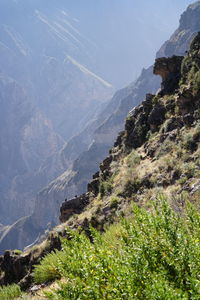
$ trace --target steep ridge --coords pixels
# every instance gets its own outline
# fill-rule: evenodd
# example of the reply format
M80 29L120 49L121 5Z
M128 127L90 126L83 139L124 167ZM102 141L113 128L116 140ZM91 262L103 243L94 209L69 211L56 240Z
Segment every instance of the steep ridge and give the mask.
M109 148L113 143L118 132L123 128L124 120L129 110L134 106L138 104L138 98L143 99L146 93L149 89L152 93L156 91L159 85L159 81L155 78L149 80L149 76L152 71L152 67L148 70L144 70L134 86L130 86L116 94L113 99L115 102L116 107L101 125L97 127L92 136L91 144L88 149L79 155L79 156L74 162L71 168L70 168L64 173L50 184L38 194L34 215L36 217L37 223L45 225L46 224L53 221L54 225L58 220L58 216L54 213L57 211L60 204L63 199L68 198L68 199L74 196L85 192L87 184L91 177L97 170L99 164L108 152ZM51 210L47 212L45 208L48 204L52 209L52 215ZM155 86L152 88L152 83L153 79L155 80ZM126 94L124 98L120 96ZM100 121L102 118L100 115ZM94 129L94 124L92 123Z
M157 57L161 57L165 56L168 57L174 55L184 55L185 51L187 51L189 47L191 40L196 34L199 31L200 25L198 16L200 12L200 2L196 1L195 3L190 5L184 13L182 14L178 28L171 37L161 48L157 53Z
M159 87L160 81L152 74L153 67L151 67L146 70L144 69L137 81L115 95L112 101L115 102L116 106L112 108L110 115L102 122L102 113L98 118L100 125L95 127L94 122L92 125L95 129L91 135L92 139L90 139L91 145L87 148L85 146L85 151L74 161L73 165L41 192L38 196L36 207L36 215L41 217L36 219L40 223L47 219L42 217L42 211L45 215L45 208L47 203L52 207L57 208L61 200L65 198L70 198L86 191L87 183L91 177L97 170L98 165L114 142L118 132L122 130L125 118L130 109L140 103L141 99L143 99L146 93L155 93ZM176 45L174 54L179 55L183 55L188 47L188 45L195 33L198 27L199 21L198 17L199 13L200 1L196 5L189 6L186 12L181 16L179 28L157 53L157 57L161 57L161 53L168 57L167 49L170 48L173 43ZM191 10L192 12L192 21L188 24L185 20L191 16ZM109 112L110 108L109 107L103 110ZM188 35L182 38L183 32ZM48 221L52 220L50 214ZM58 221L53 218L54 223ZM53 216L55 216L54 211L53 209ZM44 210L40 208L44 206Z
M76 175L78 171L78 179L75 174L74 179L70 179L70 184L79 187L79 181L80 175L77 165L85 164L86 166L82 171L84 178L88 175L85 181L85 187L82 183L80 189L73 190L74 195L82 193L86 188L86 184L92 175L92 173L95 173L97 164L92 168L93 172L88 172L87 169L90 169L91 160L86 158L91 155L97 159L94 160L100 164L99 153L95 156L95 145L98 145L98 141L101 141L101 145L105 143L107 146L102 153L102 157L106 155L106 153L112 145L117 135L117 133L123 129L124 120L129 110L133 107L138 105L144 97L146 93L155 93L158 89L161 81L153 75L153 67L149 67L148 69L144 69L137 81L128 86L127 96L122 96L117 108L111 112L110 116L97 128L95 130L93 134L94 143L89 147L88 152L82 154L72 168ZM157 53L157 57L165 56L168 57L172 55L184 55L186 50L187 50L191 41L195 35L200 30L199 19L200 1L198 1L194 4L189 6L187 10L183 14L180 19L180 23L178 28L168 41L167 40ZM68 184L64 195L71 197L71 192L68 196L68 190L70 190L70 186Z
M33 224L38 224L37 233L46 229L47 225L51 227L58 223L58 216L57 212L63 199L69 199L86 191L87 183L98 168L98 165L105 156L112 145L119 131L123 129L124 120L129 110L133 107L139 104L147 92L155 93L159 86L160 81L152 74L152 66L146 70L143 70L140 76L136 82L116 93L111 101L97 117L95 121L90 123L83 132L71 139L63 149L45 162L41 167L39 172L36 176L39 183L44 174L50 174L51 183L41 190L37 197L35 209L31 217ZM157 57L167 56L174 51L178 55L184 55L189 43L199 27L199 12L200 2L198 1L195 5L191 5L181 17L179 27L169 40L163 46L157 53ZM16 247L21 249L29 243L25 238L22 242L18 243ZM8 248L13 248L8 244L4 247L2 240L1 247L2 251ZM24 230L24 237L27 229L24 224L20 230ZM36 233L32 233L34 238L31 242L37 239ZM11 240L8 233L6 240ZM59 176L54 180L55 176Z
M45 255L45 252L50 252L54 249L62 249L59 240L59 235L63 235L70 240L71 237L67 228L84 230L90 237L90 225L102 231L110 224L119 220L121 216L129 217L132 213L132 202L149 209L149 202L161 194L166 197L176 211L181 212L187 200L199 204L200 180L199 167L200 147L199 149L200 136L200 32L191 44L190 50L186 56L173 56L169 58L157 58L153 70L155 75L160 75L162 79L161 90L156 95L147 94L145 100L131 111L126 119L125 128L119 135L107 158L101 163L99 172L94 176L94 180L89 184L87 193L63 203L61 207L60 220L65 223L54 229L45 243L21 255L16 255L15 251L7 251L0 259L0 267L2 272L1 283L4 284L16 282L24 289L30 286L33 279L33 265L39 262L40 257Z

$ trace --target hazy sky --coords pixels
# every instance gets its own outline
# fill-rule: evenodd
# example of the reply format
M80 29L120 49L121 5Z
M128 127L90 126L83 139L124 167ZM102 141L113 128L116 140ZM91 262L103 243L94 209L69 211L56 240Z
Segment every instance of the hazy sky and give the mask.
M96 42L101 49L100 42L104 41L103 47L106 54L105 55L109 57L108 61L102 56L102 67L103 65L103 58L110 66L110 70L116 69L116 84L118 80L117 75L117 70L125 75L123 80L119 84L125 84L127 80L132 81L138 74L142 67L148 67L154 60L156 52L160 47L164 41L168 39L178 26L179 22L180 16L190 3L194 3L194 1L188 0L83 0L68 1L68 8L84 24L83 28L88 36ZM114 44L116 51L113 51ZM107 78L109 81L109 73Z
M188 0L0 0L0 13L2 22L5 23L3 19L15 19L14 11L11 7L11 3L19 4L23 7L26 6L26 10L37 8L49 14L54 14L56 10L64 9L68 11L78 30L86 37L93 41L96 46L96 56L98 61L92 70L105 79L113 84L118 88L123 86L136 79L143 67L147 67L153 63L157 52L161 46L171 35L178 27L180 16L190 3L194 3L194 1ZM21 21L21 16L17 23Z

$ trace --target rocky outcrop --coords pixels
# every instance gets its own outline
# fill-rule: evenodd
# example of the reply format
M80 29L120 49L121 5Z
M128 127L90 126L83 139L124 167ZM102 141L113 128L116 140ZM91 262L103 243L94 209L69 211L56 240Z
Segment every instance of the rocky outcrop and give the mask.
M162 81L165 82L168 78L172 78L175 82L177 76L179 75L180 78L180 68L183 58L184 57L173 56L170 58L163 57L161 58L157 58L155 62L153 71L155 75L159 75L162 77Z
M75 198L68 200L66 199L64 203L62 205L60 209L60 220L61 222L65 222L74 214L78 214L82 212L85 207L89 204L89 193L81 195L78 197L76 196Z
M166 94L173 93L173 92L178 86L179 81L181 76L181 66L183 58L182 56L172 56L171 58L167 58L165 57L161 58L157 58L154 66L154 70L153 71L155 75L160 75L162 79L161 88L160 94Z
M18 283L23 291L30 286L33 281L33 276L32 272L36 264L38 264L42 257L48 253L57 250L61 250L61 242L59 236L49 235L49 236L44 245L40 245L42 246L36 250L32 250L26 253L20 254L18 250L14 251L6 251L3 256L0 256L0 269L3 273L0 278L0 285L7 285L13 283Z

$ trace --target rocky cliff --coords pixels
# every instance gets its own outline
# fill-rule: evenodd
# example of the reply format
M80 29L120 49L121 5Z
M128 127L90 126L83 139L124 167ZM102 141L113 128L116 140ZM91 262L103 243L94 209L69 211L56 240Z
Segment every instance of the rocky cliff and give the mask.
M116 137L118 132L123 129L124 120L130 109L139 104L147 92L155 93L159 86L160 80L153 75L153 66L142 71L137 81L118 92L100 114L96 118L93 122L89 123L83 131L71 139L61 151L50 158L41 166L39 174L37 172L36 177L39 182L48 174L52 181L38 193L35 208L31 217L33 223L38 225L37 234L46 228L48 223L51 227L58 222L58 211L63 199L68 199L86 191L88 181L97 170L100 162L106 156ZM200 4L198 1L195 5L191 5L181 17L179 27L169 40L164 44L158 52L157 57L164 56L168 56L174 54L183 55L188 47L189 43L199 27L199 10ZM21 249L29 243L25 240L16 246ZM34 232L32 243L37 237ZM5 248L2 243L2 249L6 249ZM25 232L26 228L22 227ZM57 176L56 180L52 180ZM45 208L48 207L48 212ZM74 62L71 60L70 64ZM6 247L9 247L7 243Z
M60 220L73 227L90 224L102 230L105 223L111 223L117 220L121 214L129 216L131 200L143 206L157 194L164 194L169 198L174 209L178 210L189 200L198 204L200 187L199 180L199 148L200 134L199 127L200 87L199 83L200 65L200 32L191 43L190 50L186 56L174 56L170 58L157 58L154 67L154 73L160 75L162 79L161 90L156 95L147 94L145 100L130 112L125 124L125 130L120 133L109 155L100 165L99 172L94 175L93 179L89 184L87 193L62 204ZM77 210L77 202L80 210Z
M144 97L146 93L154 93L158 90L160 82L153 73L153 67L151 67L146 70L144 69L137 81L116 94L112 100L115 105L111 110L108 106L103 112L107 111L106 119L102 120L102 113L99 117L98 126L92 123L92 127L95 129L91 135L92 139L90 139L91 144L88 148L86 146L83 153L80 154L69 169L54 181L38 195L38 206L37 213L41 216L38 220L43 220L41 206L45 207L50 202L57 210L58 204L64 198L69 198L86 191L87 183L91 177L97 170L97 166L106 154L116 138L118 132L122 130L125 118L131 108L139 104ZM179 27L169 40L161 48L157 53L157 57L160 57L161 55L168 56L172 54L180 55L184 55L189 43L195 34L199 25L199 13L200 1L194 5L188 7L188 8L181 17ZM189 20L192 15L192 21L189 23L185 21L188 17ZM169 88L169 82L163 83ZM169 48L174 50L170 54ZM49 214L49 222L51 218ZM57 222L55 218L53 222ZM109 111L111 111L109 115L108 114Z
M32 277L33 263L38 263L39 257L54 249L60 249L59 235L71 238L65 226L75 229L84 230L90 237L90 225L102 231L107 225L118 221L122 216L129 217L132 213L132 203L134 202L148 210L150 202L159 195L167 198L174 210L181 212L187 200L199 204L200 185L199 162L200 150L199 146L200 136L200 32L192 42L190 50L186 56L173 56L169 58L157 58L154 67L154 73L161 76L162 82L160 91L156 94L147 94L145 98L140 105L131 110L127 117L124 130L119 135L106 159L100 165L99 172L94 175L88 186L88 192L63 203L60 210L60 219L64 224L54 229L54 235L50 233L48 241L21 255L17 255L14 251L7 251L0 259L0 266L2 271L1 284L16 282L24 289L31 285Z
M198 15L199 17L200 9L200 2L198 1L197 1L193 4L189 5L189 6L185 12L181 15L179 26L172 36L171 36L169 40L164 43L161 48L157 53L157 57L164 57L164 56L168 57L174 55L184 55L185 53L188 49L191 41L199 30L200 25Z
M143 71L136 83L117 93L112 100L115 105L111 107L113 111L109 114L110 108L106 110L108 115L106 119L102 122L100 126L97 126L92 135L91 143L77 158L73 163L71 167L39 193L38 196L34 213L38 223L43 225L49 222L58 223L58 217L55 213L58 209L62 199L69 198L82 193L86 190L88 182L93 174L97 171L99 163L107 154L109 149L114 142L118 132L122 130L125 118L129 110L134 106L138 104L139 100L144 97L147 90L154 92L156 91L159 85L159 80L153 77L149 78L153 68ZM51 208L51 210L47 212L45 208L48 204ZM98 124L103 119L100 114ZM94 129L96 124L92 124L92 128ZM154 85L151 83L155 80Z

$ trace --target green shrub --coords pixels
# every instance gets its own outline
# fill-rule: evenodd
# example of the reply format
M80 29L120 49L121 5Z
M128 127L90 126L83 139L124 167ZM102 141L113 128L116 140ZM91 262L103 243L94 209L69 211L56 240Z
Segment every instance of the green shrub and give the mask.
M137 192L139 189L141 185L141 179L140 179L137 177L133 178L132 180L128 180L125 185L124 188L123 192L122 193L121 192L122 196L128 197L132 197L133 195L133 194L137 193Z
M184 176L180 178L177 182L178 184L182 185L186 183L188 179L186 176Z
M139 164L141 160L141 158L137 151L133 150L127 157L127 163L128 167L133 167Z
M19 286L14 284L15 285L4 286L6 287L0 287L0 300L9 300L16 299L16 298L21 296L22 294L22 293Z
M18 249L13 250L14 254L17 255L21 255L22 253L22 251Z
M196 72L196 73L193 80L193 89L194 93L195 93L199 92L200 88L200 71Z
M110 208L117 208L119 204L120 199L118 197L114 196L112 198L111 196L110 204Z
M34 274L35 282L38 283L48 282L53 280L60 279L61 277L60 267L65 260L64 253L61 251L55 251L48 255L44 257L44 258L40 264L40 265L37 266L34 272Z
M104 181L100 183L100 189L99 187L100 194L102 197L106 195L109 195L111 193L113 186L112 182L109 180L108 181Z
M172 210L165 200L160 199L152 205L149 212L134 205L133 216L130 220L123 219L121 224L112 225L110 229L103 235L92 229L93 243L85 235L77 232L71 232L72 240L63 240L63 251L55 254L57 256L61 255L62 259L54 260L55 268L63 279L59 289L46 294L49 299L55 299L62 300L70 299L96 300L111 299L122 300L120 299L154 300L158 299L169 300L189 299L196 300L200 298L200 214L191 204L187 204L185 209L180 216ZM43 269L39 266L36 267L35 275L41 272L48 272L48 264L52 261L46 258L42 262ZM51 253L49 257L54 256Z

